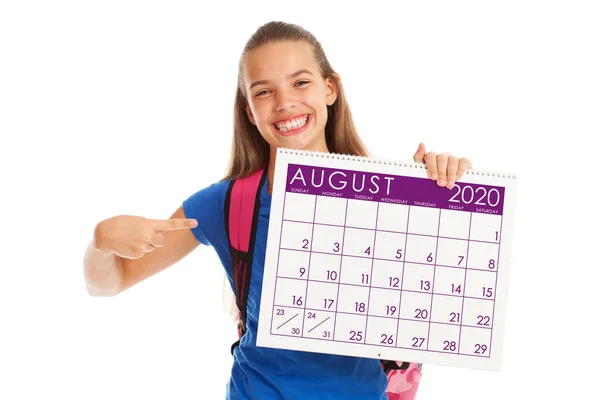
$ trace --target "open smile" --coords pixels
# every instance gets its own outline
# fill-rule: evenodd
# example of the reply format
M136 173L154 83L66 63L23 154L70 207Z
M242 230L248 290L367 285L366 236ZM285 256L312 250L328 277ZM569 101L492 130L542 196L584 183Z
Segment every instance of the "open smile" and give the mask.
M302 132L307 129L312 119L312 114L306 114L298 116L284 120L278 121L273 123L274 128L278 131L278 133L284 136L290 136L295 135Z

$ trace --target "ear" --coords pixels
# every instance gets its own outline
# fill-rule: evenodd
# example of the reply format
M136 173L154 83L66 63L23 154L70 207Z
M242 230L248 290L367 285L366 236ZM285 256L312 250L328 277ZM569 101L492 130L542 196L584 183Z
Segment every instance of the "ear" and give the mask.
M245 105L245 109L247 114L250 121L253 125L256 125L256 121L254 117L250 108L249 104L246 101Z
M338 94L338 87L335 79L339 80L340 79L338 75L334 74L335 80L331 77L329 77L325 78L325 82L326 96L325 100L327 105L330 106L334 104L337 98Z

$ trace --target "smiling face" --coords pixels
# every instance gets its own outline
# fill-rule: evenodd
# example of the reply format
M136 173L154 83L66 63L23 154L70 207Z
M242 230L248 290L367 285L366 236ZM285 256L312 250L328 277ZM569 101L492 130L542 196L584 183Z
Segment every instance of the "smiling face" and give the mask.
M311 46L303 41L285 41L264 45L248 53L245 62L243 79L247 100L246 111L252 124L256 125L263 138L270 144L272 154L279 147L320 151L328 151L325 139L325 126L327 122L327 106L333 104L337 97L336 84L329 78L322 78L320 69Z

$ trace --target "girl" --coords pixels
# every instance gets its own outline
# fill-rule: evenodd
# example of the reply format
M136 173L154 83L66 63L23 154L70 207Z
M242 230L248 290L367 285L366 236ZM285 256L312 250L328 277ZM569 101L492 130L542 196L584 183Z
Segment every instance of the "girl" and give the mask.
M271 22L260 27L247 42L240 60L234 112L234 133L230 169L224 179L189 196L168 220L152 220L137 216L117 216L98 223L85 255L85 278L89 294L96 296L113 296L176 263L201 244L214 247L222 262L231 285L232 281L231 261L224 221L224 203L228 183L231 179L248 176L262 167L268 169L268 183L263 187L247 307L247 332L234 350L231 377L227 387L227 399L357 399L384 399L387 380L378 360L352 357L256 347L256 337L276 150L280 147L367 156L366 151L355 129L340 79L329 63L320 44L312 34L298 26L279 22ZM420 144L414 156L414 162L426 162L430 179L437 180L438 186L450 188L471 166L469 160L425 151L424 145Z

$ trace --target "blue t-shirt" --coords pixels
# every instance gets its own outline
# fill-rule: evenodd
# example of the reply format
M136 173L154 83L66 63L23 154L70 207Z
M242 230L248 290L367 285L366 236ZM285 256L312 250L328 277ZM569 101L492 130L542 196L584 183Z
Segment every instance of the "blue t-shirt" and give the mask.
M385 392L387 379L378 360L308 352L256 347L256 340L271 201L271 195L267 192L268 180L261 190L259 215L247 306L247 330L240 343L234 350L231 377L227 386L227 400L289 400L308 399L331 400L380 400L387 399ZM232 287L232 271L228 240L224 220L224 206L229 180L224 180L198 191L183 202L183 208L187 218L195 218L199 225L191 230L199 242L215 249L226 271L227 276Z

